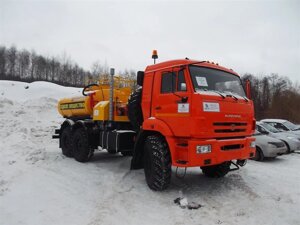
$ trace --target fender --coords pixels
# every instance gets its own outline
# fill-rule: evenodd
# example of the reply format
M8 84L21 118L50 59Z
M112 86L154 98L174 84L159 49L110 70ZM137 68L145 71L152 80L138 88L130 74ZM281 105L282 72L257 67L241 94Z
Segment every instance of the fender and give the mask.
M149 117L151 118L147 119L143 122L143 127L139 132L136 138L133 155L131 162L131 169L139 169L143 168L143 148L145 140L149 135L153 135L158 134L164 136L164 137L173 136L173 133L168 125L163 121L152 117L153 118Z
M143 126L142 126L144 131L149 131L158 132L164 136L166 137L170 136L174 136L173 132L172 131L169 126L165 122L154 117L150 117L143 122Z

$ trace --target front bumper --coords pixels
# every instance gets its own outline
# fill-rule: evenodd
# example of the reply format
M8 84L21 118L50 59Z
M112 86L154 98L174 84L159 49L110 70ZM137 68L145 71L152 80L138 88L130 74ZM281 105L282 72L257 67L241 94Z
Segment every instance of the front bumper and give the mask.
M263 153L265 157L270 157L272 158L285 153L287 152L287 150L286 146L282 147L278 147L280 148L274 147L269 147L265 150L263 150Z
M172 165L180 167L197 167L214 165L222 163L226 161L237 160L241 160L248 159L254 157L256 148L250 147L251 142L255 141L255 138L251 137L244 137L246 138L230 139L221 139L223 140L211 139L206 140L198 139L193 139L183 140L172 138L167 139L170 149L172 157ZM207 153L197 153L196 149L198 145L211 145L211 152Z

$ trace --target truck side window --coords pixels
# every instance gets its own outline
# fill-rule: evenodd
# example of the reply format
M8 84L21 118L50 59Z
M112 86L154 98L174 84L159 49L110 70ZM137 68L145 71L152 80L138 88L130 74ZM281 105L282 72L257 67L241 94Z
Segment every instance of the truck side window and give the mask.
M161 85L161 93L169 93L173 92L174 89L175 91L176 81L176 74L173 72L167 72L162 74Z
M186 91L187 89L185 79L183 70L181 70L180 72L179 70L178 76L177 91Z

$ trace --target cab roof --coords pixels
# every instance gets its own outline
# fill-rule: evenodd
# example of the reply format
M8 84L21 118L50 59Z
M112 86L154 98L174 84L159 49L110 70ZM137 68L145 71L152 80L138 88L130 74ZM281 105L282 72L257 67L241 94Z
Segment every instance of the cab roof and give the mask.
M218 65L218 64L211 62L207 61L203 61L186 59L175 59L177 60L172 60L166 61L159 63L147 66L145 72L150 72L169 68L178 66L195 65L199 66L204 67L221 70L235 75L239 76L238 74L231 69L226 68Z

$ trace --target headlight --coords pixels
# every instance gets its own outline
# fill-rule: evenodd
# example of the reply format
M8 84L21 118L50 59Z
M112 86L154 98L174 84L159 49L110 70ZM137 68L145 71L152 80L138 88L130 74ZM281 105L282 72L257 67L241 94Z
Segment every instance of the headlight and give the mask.
M279 147L276 145L279 145L275 142L268 142L268 146L269 145L273 147Z
M211 145L197 145L196 148L196 152L197 154L201 154L210 153L211 151Z
M255 141L251 141L253 142L250 142L250 148L255 148L256 146L256 145Z

